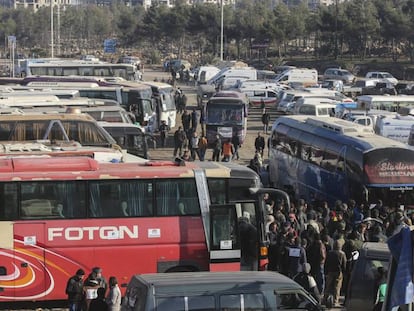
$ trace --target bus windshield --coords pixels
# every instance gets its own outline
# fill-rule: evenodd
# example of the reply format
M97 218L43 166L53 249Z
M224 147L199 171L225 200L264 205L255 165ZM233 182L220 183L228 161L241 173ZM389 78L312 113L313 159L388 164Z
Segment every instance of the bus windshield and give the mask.
M238 125L243 125L244 109L244 105L240 104L241 105L236 105L232 104L232 105L218 103L216 104L208 104L206 112L207 123L211 124L224 125L229 125L233 124Z
M173 90L172 88L168 88L166 89L160 89L160 93L161 105L163 111L169 111L177 109L176 108L173 94Z

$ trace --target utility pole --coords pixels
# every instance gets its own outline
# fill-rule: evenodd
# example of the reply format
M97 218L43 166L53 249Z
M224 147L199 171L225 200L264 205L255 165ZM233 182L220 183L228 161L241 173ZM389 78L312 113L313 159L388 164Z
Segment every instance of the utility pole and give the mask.
M58 58L61 54L61 50L60 29L60 0L58 0L57 5L57 38L57 52Z
M54 18L53 13L53 0L50 0L50 7L51 23L50 28L51 26L51 58L54 58L54 26L53 22Z
M223 61L223 42L224 32L223 21L224 17L223 2L225 0L221 0L221 26L220 43L220 60Z

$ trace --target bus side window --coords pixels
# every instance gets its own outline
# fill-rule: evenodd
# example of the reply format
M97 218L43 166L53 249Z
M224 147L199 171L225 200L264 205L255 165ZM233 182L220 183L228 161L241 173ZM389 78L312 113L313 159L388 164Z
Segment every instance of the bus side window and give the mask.
M9 185L2 185L0 200L1 204L0 213L0 220L13 220L18 218L17 193L17 188L15 185L11 184ZM11 188L12 189L7 189L7 188Z
M195 182L192 178L187 180L173 180L161 181L156 184L157 193L162 195L157 196L156 200L157 204L157 214L160 216L175 216L180 215L179 207L179 203L182 202L186 209L186 214L199 215L200 213L200 209Z

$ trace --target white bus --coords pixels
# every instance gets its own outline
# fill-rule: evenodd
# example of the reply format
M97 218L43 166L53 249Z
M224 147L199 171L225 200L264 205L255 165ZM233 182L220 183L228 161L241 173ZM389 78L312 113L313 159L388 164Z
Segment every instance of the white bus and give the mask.
M385 110L393 112L398 112L402 108L414 108L414 96L408 95L365 95L357 97L357 103L359 109L368 110L372 109Z
M171 129L175 127L176 123L176 109L174 97L174 91L173 87L169 84L160 82L143 82L143 84L151 87L152 93L152 97L155 101L156 116L157 116L156 128L158 128L161 122L165 120Z
M23 62L20 69L20 74L22 77L27 76L79 76L102 77L108 78L117 77L132 81L141 80L142 75L138 68L133 64L111 63L99 61L93 61L66 59L27 59L26 62Z

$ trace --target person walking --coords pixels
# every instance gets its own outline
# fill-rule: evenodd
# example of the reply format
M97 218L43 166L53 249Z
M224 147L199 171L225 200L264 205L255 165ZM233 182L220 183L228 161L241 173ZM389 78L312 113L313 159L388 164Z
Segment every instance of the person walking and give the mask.
M180 99L180 113L181 113L186 110L187 102L187 97L183 92Z
M262 117L263 128L263 132L266 134L268 134L268 130L270 119L270 115L264 107Z
M169 127L164 119L162 122L159 128L161 143L161 145L164 149L166 146L168 133L169 131Z
M241 148L240 138L237 132L233 130L233 134L232 139L231 141L233 145L234 151L232 158L233 161L236 158L238 160L240 159L238 150L239 150L240 146Z
M339 302L340 292L342 286L343 276L346 270L346 256L342 249L342 242L336 239L334 242L333 250L328 252L325 264L326 283L325 294L325 300L327 305L331 305L331 298L333 306L339 306Z
M202 134L202 136L205 136L206 134L206 125L205 127L206 121L204 109L201 109L200 114L200 123Z
M185 110L184 111L181 117L182 124L184 131L185 131L187 135L190 128L191 122L191 115L187 112L189 111Z
M191 114L191 128L193 132L196 132L197 130L197 128L199 120L199 116L195 108L193 108L193 110Z
M113 276L112 275L109 279L109 289L110 287L109 293L107 297L108 310L111 311L120 311L121 309L121 297L122 299L120 288L119 288L117 279Z
M234 153L234 149L233 144L232 144L230 139L227 139L223 145L222 149L222 153L223 157L222 161L225 162L230 162Z
M205 155L208 147L208 143L207 139L203 134L199 140L199 149L198 149L200 161L204 161L205 159Z
M182 126L179 126L177 130L175 131L174 136L174 150L173 154L175 158L176 157L178 151L178 156L181 158L184 145L186 138L186 134L183 129Z
M75 275L70 278L69 279L66 286L66 293L68 297L69 307L69 311L81 311L82 309L82 305L84 301L84 296L83 281L85 274L84 270L82 269L78 269Z
M265 146L265 140L263 136L262 137L261 132L258 132L258 134L255 140L255 146L256 152L260 154L262 159L263 159L263 154Z
M215 139L213 143L213 152L212 161L220 161L220 156L222 149L222 143L219 135L217 134Z
M199 138L197 132L193 132L192 136L189 143L190 143L191 159L192 161L196 160L197 155L199 157L198 151L199 145Z

